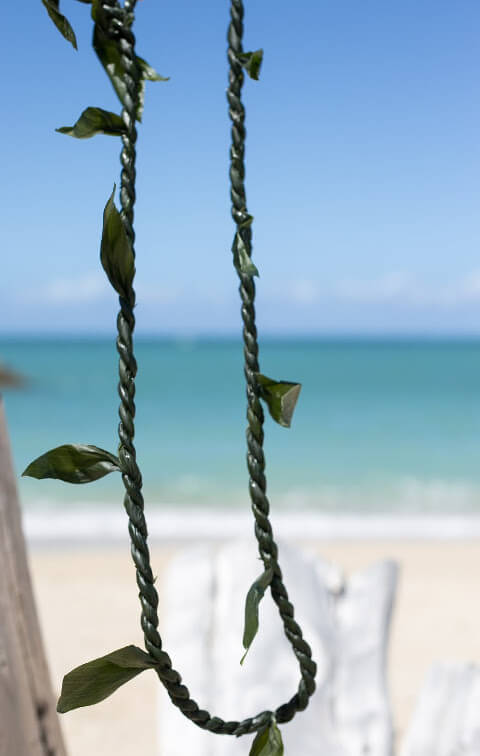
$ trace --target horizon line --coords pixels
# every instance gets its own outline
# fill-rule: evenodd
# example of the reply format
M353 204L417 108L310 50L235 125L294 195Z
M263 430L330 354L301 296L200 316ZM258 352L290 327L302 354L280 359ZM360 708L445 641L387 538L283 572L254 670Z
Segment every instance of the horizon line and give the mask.
M423 332L405 331L351 331L328 331L310 332L306 331L290 332L267 331L259 335L259 340L292 342L299 341L419 341L425 342L430 341L438 342L445 341L480 341L480 332L446 331L427 331ZM0 332L0 341L50 341L54 340L67 341L105 341L113 338L117 333L113 331L99 331L94 333L85 331L34 331ZM242 340L242 334L234 331L224 332L207 331L197 332L165 332L140 330L135 333L135 341L162 341L166 342L199 341L237 342Z

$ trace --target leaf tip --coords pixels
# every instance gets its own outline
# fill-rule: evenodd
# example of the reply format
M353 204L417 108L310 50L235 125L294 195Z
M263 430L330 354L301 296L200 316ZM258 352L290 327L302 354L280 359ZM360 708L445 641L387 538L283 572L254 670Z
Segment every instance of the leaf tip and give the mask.
M31 462L25 469L21 474L21 477L36 477L33 473L32 471L33 465L35 463Z
M62 714L67 712L69 709L65 705L63 701L61 695L57 703L56 710L57 712Z
M300 392L301 388L301 384L287 381L276 381L257 372L256 377L259 388L260 397L266 402L271 416L278 423L283 427L289 428Z
M239 58L242 65L245 69L250 78L258 81L263 58L263 49L257 49L259 50L240 54Z

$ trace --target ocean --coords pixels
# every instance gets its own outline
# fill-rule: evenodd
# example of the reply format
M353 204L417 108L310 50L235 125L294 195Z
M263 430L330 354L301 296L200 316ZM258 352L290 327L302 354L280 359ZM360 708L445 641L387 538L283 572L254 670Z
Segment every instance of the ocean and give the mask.
M326 515L480 515L480 340L333 339L311 340L299 338L295 340L263 340L260 357L262 372L270 377L303 383L291 429L280 428L267 414L265 427L268 491L273 513L305 512ZM245 393L241 341L205 339L137 339L135 348L138 362L136 436L137 454L143 477L146 504L151 512L241 512L249 510L247 473L245 463ZM113 339L49 338L13 339L0 339L0 361L26 376L28 383L22 390L5 389L4 396L16 470L19 476L29 462L49 449L65 443L90 443L116 453L118 415L117 356ZM122 508L122 481L117 473L96 482L75 486L56 481L19 478L20 497L27 513L101 511Z

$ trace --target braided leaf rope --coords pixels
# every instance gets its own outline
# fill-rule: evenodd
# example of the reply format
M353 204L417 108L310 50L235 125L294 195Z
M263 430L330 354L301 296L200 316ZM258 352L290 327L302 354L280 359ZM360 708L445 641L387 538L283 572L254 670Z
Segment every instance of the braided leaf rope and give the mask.
M240 721L225 721L198 706L163 648L158 628L158 597L151 566L142 490L142 477L136 458L134 439L136 361L133 347L135 294L133 286L135 249L134 214L135 198L137 121L143 100L143 82L145 78L162 79L135 52L135 38L131 30L136 0L126 0L122 8L116 0L92 0L92 15L95 21L94 46L101 60L105 49L113 50L117 80L112 82L123 104L121 116L95 108L87 108L75 126L58 129L63 133L82 138L99 132L120 136L122 143L121 155L120 216L113 203L113 193L105 209L102 243L102 263L112 284L119 294L117 350L119 358L119 458L95 446L65 445L49 452L31 463L24 474L39 478L54 477L77 483L89 482L115 470L120 470L125 490L124 501L141 607L141 622L146 652L130 646L77 668L65 677L58 709L64 711L100 700L144 669L154 668L173 703L184 715L198 726L216 734L241 735L258 732L251 752L259 753L282 740L274 722L285 723L306 708L315 688L316 664L294 616L294 609L284 584L269 514L270 507L266 492L262 398L268 400L266 391L274 382L260 374L258 341L255 320L255 284L253 278L258 272L252 262L252 218L247 211L245 187L245 110L241 100L245 67L252 78L258 78L262 52L244 53L242 45L244 8L242 0L232 0L228 37L229 82L227 93L231 123L230 169L232 216L237 227L232 248L234 263L239 276L243 332L247 405L247 465L249 477L249 489L259 553L266 572L257 582L261 586L256 605L268 586L301 671L297 692L285 704ZM107 691L98 689L92 681L93 664L97 670L113 669L116 680ZM49 0L49 13L60 30L71 42L70 25L58 11L58 3ZM294 387L295 401L299 390L297 384L282 383L282 400ZM293 408L291 404L283 423L288 426Z

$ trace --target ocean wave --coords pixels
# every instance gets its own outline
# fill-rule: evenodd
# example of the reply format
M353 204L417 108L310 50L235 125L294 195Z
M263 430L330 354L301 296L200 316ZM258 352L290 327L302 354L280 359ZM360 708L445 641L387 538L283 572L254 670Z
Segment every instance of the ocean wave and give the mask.
M305 511L328 514L463 514L480 514L480 483L462 480L430 479L420 479L413 476L405 476L392 480L373 479L359 482L349 482L341 485L301 486L283 488L273 485L269 487L268 495L274 509L283 512L294 512ZM200 480L193 476L182 476L178 484L159 491L145 489L146 506L153 511L168 509L196 511L241 511L250 507L247 488ZM64 498L56 487L43 498L34 495L22 496L26 512L64 509L70 511L81 510L98 511L115 507L115 502L122 510L123 490L108 489L108 494L97 500L88 496L81 500L76 499L70 490Z
M338 485L327 485L314 489L296 487L276 495L275 501L282 510L310 510L329 513L357 513L436 514L445 513L480 514L480 485L469 481L436 479L424 480L410 476L406 476L393 481L376 481Z
M345 514L341 515L321 514L306 510L293 513L277 512L272 517L275 535L283 540L330 540L339 539L360 540L364 539L455 540L480 538L480 515L439 515ZM83 543L127 542L127 516L116 509L96 509L50 512L48 518L45 511L29 511L24 514L24 526L27 538L32 543L78 542ZM231 538L250 537L252 532L252 514L245 511L221 511L165 508L161 511L155 510L149 513L148 524L150 538L155 541L216 540Z

